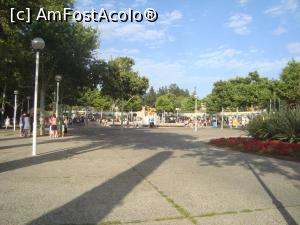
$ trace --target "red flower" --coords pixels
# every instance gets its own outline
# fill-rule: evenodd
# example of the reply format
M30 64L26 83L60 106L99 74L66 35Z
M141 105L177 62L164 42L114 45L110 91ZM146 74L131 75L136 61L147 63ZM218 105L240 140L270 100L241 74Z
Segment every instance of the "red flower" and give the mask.
M300 152L300 143L291 143L283 142L279 140L265 140L267 141L252 139L254 138L235 137L231 137L229 138L224 138L214 139L210 140L210 144L219 146L223 146L234 147L245 150L246 151L250 151L274 153L286 155L291 155L291 153L296 152L294 151Z

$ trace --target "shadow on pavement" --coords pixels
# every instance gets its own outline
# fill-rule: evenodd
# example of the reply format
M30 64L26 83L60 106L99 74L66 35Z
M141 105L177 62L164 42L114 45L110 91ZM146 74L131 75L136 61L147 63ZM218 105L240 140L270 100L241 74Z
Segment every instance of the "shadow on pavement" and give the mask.
M143 178L148 176L173 154L169 151L164 151L158 153L116 176L102 184L81 195L75 199L58 208L55 209L28 223L27 225L66 224L96 224L100 222L110 213L112 209L120 203L124 197L132 191L137 185L143 181Z
M298 163L272 159L228 150L214 147L203 142L199 141L199 136L208 137L206 133L211 131L203 131L196 133L181 130L177 133L175 130L151 129L127 129L122 133L120 129L100 128L92 128L74 129L73 134L78 137L82 141L87 141L86 146L75 147L68 149L57 150L33 157L16 160L0 163L0 173L39 164L62 159L72 156L76 154L81 154L93 151L116 149L120 150L125 149L137 150L170 151L179 151L184 153L180 157L189 157L199 159L198 163L200 167L207 166L219 167L234 166L238 166L246 168L247 170L252 169L244 163L247 162L258 172L252 172L258 180L263 188L268 194L279 211L289 224L293 224L293 220L286 210L279 210L281 203L264 183L261 177L267 174L278 174L290 180L300 181L300 168ZM74 208L77 203L80 208L84 208L80 202L82 200L84 204L88 204L88 201L84 201L84 197L91 198L99 189L102 191L109 186L112 187L115 182L126 177L124 173L129 173L130 169L109 182L83 195L84 196L67 204L61 208L53 211L38 219L37 221L54 216L64 215L62 208L66 209L66 213L72 217L76 217L76 213L69 210ZM108 210L101 203L99 207L103 207L104 213L99 216L96 222L102 219L122 197L132 189L132 184L127 184L124 191L120 188L121 197L112 197L112 202ZM96 209L91 211L91 216L98 217L92 214L101 210L96 203ZM162 155L158 154L156 156L158 162L160 157L164 160ZM147 163L144 164L138 167L145 167ZM83 217L86 216L78 213ZM90 216L86 215L87 219ZM73 141L71 139L66 141Z
M196 142L192 144L190 141L197 138L186 135L180 135L175 133L171 134L165 133L163 136L159 133L150 133L146 130L139 129L136 133L132 134L132 131L128 133L121 133L120 129L91 129L86 128L75 130L73 134L77 140L83 141L87 141L86 145L78 147L74 147L67 149L61 149L40 154L36 156L19 159L0 163L0 173L44 163L68 158L76 155L94 151L119 147L121 149L129 147L135 150L151 149L155 150L159 149L164 150L172 150L187 147L196 149L198 145ZM57 139L38 142L38 146L40 144L71 142L75 140L71 138L72 139ZM10 148L32 145L29 143L22 145L22 144L7 146Z
M256 178L265 191L272 200L273 203L280 213L287 223L289 225L298 225L298 224L291 215L286 209L282 203L281 203L267 186L257 173L255 171L250 164L246 161L247 166Z
M269 158L252 155L226 150L216 150L216 147L207 144L203 142L199 141L199 137L206 135L206 131L195 133L183 129L181 133L177 133L171 130L155 129L127 129L123 132L118 128L95 128L82 128L73 130L72 135L78 140L87 142L86 146L74 147L67 149L59 149L52 151L48 151L33 157L24 158L0 163L0 173L29 166L67 158L71 156L104 149L106 150L118 148L120 150L124 149L141 150L175 150L184 152L183 157L199 158L199 166L212 166L219 167L235 165L245 167L244 159L247 159L255 168L259 170L261 176L265 173L277 173L291 179L300 181L300 168L297 164L282 160L273 160ZM65 139L49 140L40 142L37 144L47 144L61 142L71 142L75 140L72 138L70 139ZM22 146L21 143L18 147Z

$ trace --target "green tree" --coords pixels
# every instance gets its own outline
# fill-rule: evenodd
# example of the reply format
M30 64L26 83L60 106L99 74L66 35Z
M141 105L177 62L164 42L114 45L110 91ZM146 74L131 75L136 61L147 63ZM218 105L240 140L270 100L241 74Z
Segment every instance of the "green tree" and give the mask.
M124 107L128 100L129 100L135 96L143 96L148 88L148 78L139 76L138 72L133 71L134 60L130 58L126 57L118 57L108 62L108 73L103 75L102 79L102 83L101 85L103 94L110 96L115 102L118 100L121 102L121 110L122 114L121 119L121 125L123 125L123 115Z
M50 83L55 83L54 77L58 74L62 75L63 79L61 83L61 97L60 99L65 101L65 103L73 103L79 98L81 93L84 88L94 86L89 79L89 66L88 66L92 59L92 52L97 46L97 32L93 29L84 27L83 24L72 22L40 23L36 22L32 24L30 32L27 33L28 42L37 36L41 37L45 40L46 46L42 52L41 61L40 97L40 121L44 121L45 95L48 92ZM40 132L42 134L44 133L42 124Z
M153 87L154 86L151 86L148 92L145 94L144 99L144 104L151 107L155 107L156 97L157 99L156 93Z
M134 112L139 111L141 110L143 106L143 102L141 97L139 96L135 96L125 105L124 110L127 112L133 111Z
M180 88L179 87L177 84L170 84L168 88L168 91L169 93L174 95L178 97L178 96L182 96L186 97L189 96L189 92L188 90L184 90Z
M282 97L286 100L288 104L295 104L300 102L300 62L294 61L296 60L291 60L283 70L280 76L280 81L282 82L278 85L281 91Z
M172 94L167 94L158 97L156 103L156 111L159 112L165 112L163 111L170 112L175 112L176 106L176 96Z
M272 99L274 91L276 91L277 84L275 81L271 81L266 78L261 77L256 71L249 73L247 77L236 77L236 78L224 81L218 81L215 83L212 92L204 100L208 108L208 111L213 113L222 111L222 107L227 110L235 111L238 107L240 111L241 110L247 110L251 107L254 108L263 109L268 107L270 99Z
M168 94L169 92L168 87L167 86L163 86L159 88L157 92L157 97Z
M187 97L184 97L182 101L181 102L181 107L180 107L182 112L194 112L195 110L195 96L191 96ZM197 101L197 105L198 111L201 107L201 103L198 99Z
M110 96L115 100L123 100L128 101L132 97L136 95L144 95L148 87L148 78L139 76L138 72L133 71L134 60L130 58L126 57L118 57L108 62L108 73L103 75L102 80L102 85L101 83L103 93Z
M60 99L69 104L75 104L81 93L87 87L91 87L96 86L94 77L89 76L91 66L89 65L93 60L92 51L98 46L98 38L96 30L83 26L83 24L72 22L38 22L34 20L31 24L22 23L10 24L9 19L10 8L23 9L27 7L31 9L33 19L37 14L38 9L42 7L49 10L57 10L62 12L64 7L72 7L74 1L70 0L56 0L52 1L46 0L40 0L34 1L31 0L27 1L1 1L0 10L1 17L0 22L0 81L2 86L6 87L7 96L11 95L14 89L19 89L21 96L32 96L33 84L33 79L35 56L33 51L30 46L31 40L35 37L42 37L45 41L46 45L40 56L40 70L39 93L41 122L44 117L44 109L47 105L46 93L51 93L55 87L55 75L59 74L63 76L63 81L61 82ZM44 131L42 122L41 133Z
M110 108L111 104L111 100L107 97L103 96L99 90L95 88L96 89L89 89L86 91L84 93L80 100L81 105L93 107L99 110L106 110Z
M157 97L168 94L172 94L176 96L182 96L186 97L189 96L189 92L186 88L186 90L181 89L178 85L173 83L168 86L164 86L159 88L157 93Z

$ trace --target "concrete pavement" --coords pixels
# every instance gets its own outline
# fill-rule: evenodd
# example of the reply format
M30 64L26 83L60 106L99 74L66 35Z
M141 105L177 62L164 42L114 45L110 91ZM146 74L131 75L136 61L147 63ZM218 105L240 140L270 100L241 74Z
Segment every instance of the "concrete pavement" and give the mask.
M7 225L31 224L136 224L147 225L232 224L300 224L300 168L299 163L285 161L236 152L207 145L206 140L216 137L245 135L241 131L225 129L201 129L196 133L190 129L184 128L144 129L125 129L122 133L119 128L100 128L96 126L85 128L73 128L71 136L58 139L38 137L38 155L31 158L31 138L21 138L11 132L0 130L0 224Z

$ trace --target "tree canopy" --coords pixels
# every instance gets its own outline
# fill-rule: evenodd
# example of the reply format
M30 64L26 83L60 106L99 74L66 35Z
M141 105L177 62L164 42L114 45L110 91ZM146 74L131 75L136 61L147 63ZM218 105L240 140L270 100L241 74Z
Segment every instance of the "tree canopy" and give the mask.
M140 96L144 95L148 87L148 78L139 76L138 72L133 70L134 60L130 58L126 57L119 57L114 59L113 59L108 62L108 73L103 74L102 78L101 87L103 94L108 95L113 99L116 100L118 99L127 101L131 98L136 95Z
M280 77L279 89L282 96L284 100L286 100L289 104L293 104L300 103L300 62L298 62L292 59L284 69L281 74Z

